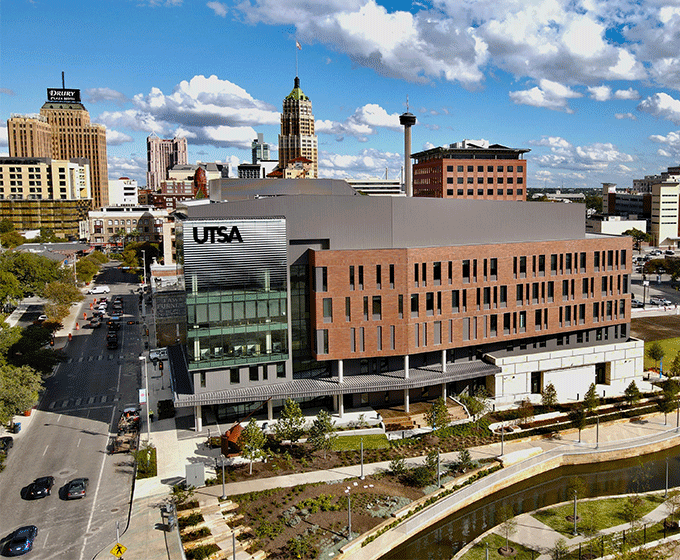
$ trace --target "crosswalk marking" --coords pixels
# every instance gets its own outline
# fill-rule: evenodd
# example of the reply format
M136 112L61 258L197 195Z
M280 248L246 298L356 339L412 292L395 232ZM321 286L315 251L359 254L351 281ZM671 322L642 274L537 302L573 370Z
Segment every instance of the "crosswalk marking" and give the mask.
M90 405L105 404L116 400L115 395L103 394L105 395L98 395L87 397L83 397L75 399L68 399L53 401L48 404L48 410L60 410L72 408L83 407Z

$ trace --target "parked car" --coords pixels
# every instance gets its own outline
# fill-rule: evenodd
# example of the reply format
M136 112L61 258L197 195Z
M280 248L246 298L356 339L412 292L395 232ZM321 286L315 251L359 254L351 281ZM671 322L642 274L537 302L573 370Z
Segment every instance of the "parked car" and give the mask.
M632 299L631 302L631 307L634 308L642 308L644 307L644 303L641 301L637 299Z
M676 253L672 250L667 250L663 253L667 256L674 256L675 254Z
M32 547L38 532L37 526L29 525L20 528L13 532L8 539L4 553L8 556L20 556L30 551Z
M13 438L10 436L4 436L0 438L0 454L7 455L9 451L13 446Z
M65 494L64 494L66 499L72 499L83 498L86 496L87 488L89 482L89 478L76 478L71 481L66 485Z
M649 255L657 256L662 254L660 250L656 249L655 249L651 251L650 250Z
M90 322L90 327L94 329L94 328L98 328L101 327L102 321L101 323L101 319L97 317L93 317Z
M43 498L51 494L51 490L54 484L54 477L50 476L46 476L35 479L27 488L26 497L29 499L36 499Z
M117 339L107 339L107 348L110 349L115 349L118 347L118 343Z
M650 299L650 304L659 306L663 306L672 305L671 301L663 297L659 296L651 296Z

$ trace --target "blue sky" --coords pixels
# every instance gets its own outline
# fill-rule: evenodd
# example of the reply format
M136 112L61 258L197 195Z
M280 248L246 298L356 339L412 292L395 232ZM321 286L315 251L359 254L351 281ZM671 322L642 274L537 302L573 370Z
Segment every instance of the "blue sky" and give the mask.
M300 42L299 74L303 91L311 98L317 125L320 176L335 178L397 175L402 164L403 138L397 116L406 110L406 98L419 123L413 128L413 151L467 139L483 140L532 151L527 154L528 187L599 187L602 181L630 187L633 180L680 163L680 0L633 2L625 0L437 0L413 3L390 0L60 0L12 0L2 4L1 32L0 103L3 122L13 113L38 113L48 88L60 87L62 70L68 87L79 88L93 122L106 124L110 178L129 176L145 184L145 138L153 131L166 138L178 134L188 137L189 161L250 162L250 142L261 131L276 153L282 99L292 90L295 71L296 40ZM8 153L5 122L0 129L0 153Z

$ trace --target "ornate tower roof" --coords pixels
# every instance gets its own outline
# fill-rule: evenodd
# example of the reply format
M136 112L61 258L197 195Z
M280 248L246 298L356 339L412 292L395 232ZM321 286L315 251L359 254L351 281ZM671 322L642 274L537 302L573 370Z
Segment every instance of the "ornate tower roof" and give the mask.
M286 100L291 99L299 101L304 100L309 102L309 99L302 91L300 87L300 82L299 77L296 76L294 80L294 87L290 94L285 98Z

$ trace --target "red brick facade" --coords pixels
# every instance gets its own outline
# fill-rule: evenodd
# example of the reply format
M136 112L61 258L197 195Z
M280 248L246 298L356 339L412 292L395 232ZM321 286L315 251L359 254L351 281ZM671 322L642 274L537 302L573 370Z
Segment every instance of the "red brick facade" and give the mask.
M441 159L430 159L413 164L414 197L420 197L499 200L526 200L526 161L521 159L464 159L445 158Z
M413 354L566 333L628 323L630 319L630 280L632 247L630 238L597 238L562 241L404 249L311 251L310 276L315 280L312 292L311 321L313 331L322 332L315 356L320 361Z

